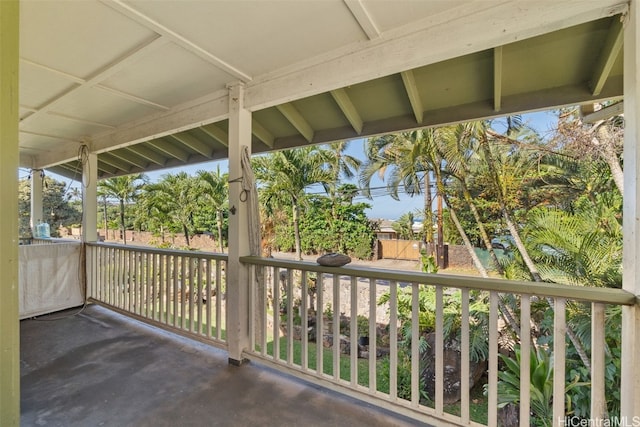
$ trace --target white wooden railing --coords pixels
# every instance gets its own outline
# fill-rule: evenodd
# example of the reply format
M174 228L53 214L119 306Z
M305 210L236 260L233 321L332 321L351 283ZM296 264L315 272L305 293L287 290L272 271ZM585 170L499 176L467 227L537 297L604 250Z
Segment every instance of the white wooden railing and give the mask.
M246 357L422 421L440 425L498 425L498 369L502 369L498 352L504 350L499 343L506 336L512 336L512 344L521 348L520 375L519 424L524 427L530 424L530 349L534 346L546 352L553 364L552 418L547 422L564 427L570 414L565 405L565 371L570 361L565 357L568 340L566 314L567 304L581 302L591 309L591 336L589 361L591 371L590 388L591 420L600 420L606 415L605 374L605 307L635 304L635 296L622 290L578 287L540 283L485 279L439 274L435 275L355 267L323 267L313 263L242 256L241 261L252 269L252 284L257 280L262 282L250 287L250 344ZM470 330L476 327L477 318L469 314L480 298L488 301L487 330L484 335L488 343L486 377L486 414L478 416L471 413L470 374L472 363L470 352ZM446 405L444 397L445 381L444 353L452 344L445 340L445 313L451 314L452 307L444 305L454 297L459 299L459 338L456 347L460 354L460 405ZM433 360L435 368L433 393L425 400L420 343L420 317L430 314L421 311L417 295L421 289L435 293ZM541 331L532 331L532 307L542 304L553 318L552 327L553 345L537 342ZM409 312L411 343L402 343L399 314L407 311L406 300L401 298L410 289L411 297ZM504 311L509 298L512 302L511 320L517 322L518 335L508 329L509 320ZM356 338L364 333L369 337L368 346L359 345ZM315 279L314 312L309 311L312 302L309 290L314 284ZM379 329L388 328L388 336L382 344ZM380 307L377 302L386 291L388 301ZM341 328L338 313L345 315ZM409 375L395 374L407 368ZM257 306L258 301L264 301L264 307Z
M194 338L212 343L222 348L226 348L225 311L226 275L227 255L192 251L173 250L100 243L88 243L86 252L88 301L102 304L120 312Z

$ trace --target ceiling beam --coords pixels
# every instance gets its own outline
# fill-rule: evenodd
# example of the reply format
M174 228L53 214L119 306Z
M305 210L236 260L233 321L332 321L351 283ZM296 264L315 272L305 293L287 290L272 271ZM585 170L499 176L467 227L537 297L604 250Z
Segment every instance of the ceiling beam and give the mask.
M208 124L199 128L208 135L226 147L228 147L229 142L228 141L228 133L213 123Z
M624 105L623 101L616 103L600 109L600 110L588 113L585 114L581 107L582 120L584 123L591 124L595 123L599 121L608 119L615 116L620 115L624 113Z
M344 0L346 5L359 25L370 40L380 37L381 33L361 0Z
M251 76L242 71L189 40L185 37L179 34L136 9L120 0L100 0L106 5L112 8L127 17L155 32L169 39L174 43L192 53L237 79L247 82L252 80Z
M100 161L119 169L126 173L132 169L132 163L123 160L114 156L110 153L103 153L99 155Z
M411 105L417 123L420 124L423 122L424 109L419 93L418 88L413 71L410 70L408 71L401 72L401 77Z
M22 129L18 132L22 133L37 136L54 139L65 142L80 144L82 143L82 141L78 139L71 139L51 134L30 131L28 130Z
M501 109L502 95L502 84L503 76L502 78L503 68L503 49L501 45L493 49L493 75L494 79L493 83L494 93L494 111L498 113Z
M68 120L91 125L98 127L109 129L115 129L115 126L95 121L85 119L54 112L50 111L49 110L48 115L62 118Z
M117 96L121 98L125 99L160 110L165 111L169 111L170 107L154 102L150 100L133 95L110 87L103 84L98 84L94 86L98 89L108 92Z
M597 96L599 95L610 74L612 68L621 50L623 43L623 25L621 21L616 19L612 23L610 28L602 50L595 67L595 70L589 85L592 95Z
M344 115L358 135L362 132L363 125L363 121L355 106L348 95L344 87L339 89L333 90L330 92L333 98L341 110Z
M160 37L156 37L139 45L135 48L102 69L84 82L68 90L61 95L53 99L39 108L38 111L28 116L21 121L21 125L25 124L37 117L50 111L69 96L79 91L96 85L105 80L138 61L140 56L148 54L152 50L156 49L167 44L169 41Z
M213 154L213 149L195 137L187 133L183 132L182 133L176 134L169 136L174 139L207 158L211 158Z
M165 165L167 159L159 154L153 150L141 144L133 146L125 147L125 149L141 157L150 161L151 162L161 166Z
M270 132L259 122L254 118L252 118L252 133L266 145L270 148L274 148L275 136Z
M295 107L292 103L285 103L287 104L276 105L277 108L293 126L297 129L299 133L303 135L308 142L313 141L314 131L310 125L302 115Z
M189 158L189 154L175 145L168 141L161 138L160 139L156 139L146 142L150 145L170 156L176 159L186 163Z
M115 150L108 153L122 160L128 162L141 169L145 169L149 166L149 162L144 158L136 154L130 150L125 151L123 150Z
M598 1L543 2L539 1L528 1L525 8L520 1L503 2L498 6L493 2L464 2L463 6L428 18L428 23L420 21L402 28L397 32L385 32L385 36L366 42L346 46L283 69L247 84L245 95L245 107L252 111L259 110L347 86L477 52L602 18L626 12L629 2L618 0L602 0ZM488 21L496 24L487 26Z

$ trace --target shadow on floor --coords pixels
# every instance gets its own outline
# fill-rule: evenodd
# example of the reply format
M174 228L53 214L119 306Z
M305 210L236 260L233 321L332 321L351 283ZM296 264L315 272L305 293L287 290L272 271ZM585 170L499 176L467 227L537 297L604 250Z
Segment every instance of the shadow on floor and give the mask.
M26 426L329 426L400 426L417 425L416 421L405 418L256 364L235 367L228 364L226 352L141 323L98 306L89 305L78 315L75 309L21 322L21 425Z

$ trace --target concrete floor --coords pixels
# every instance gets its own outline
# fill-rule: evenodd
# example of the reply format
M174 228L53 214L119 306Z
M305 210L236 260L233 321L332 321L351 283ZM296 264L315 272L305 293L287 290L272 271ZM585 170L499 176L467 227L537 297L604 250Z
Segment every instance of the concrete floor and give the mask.
M22 426L252 426L406 426L418 423L253 363L239 367L229 366L226 352L146 325L98 306L90 305L74 317L75 310L53 314L48 319L70 315L57 320L46 320L48 316L21 321L21 396Z

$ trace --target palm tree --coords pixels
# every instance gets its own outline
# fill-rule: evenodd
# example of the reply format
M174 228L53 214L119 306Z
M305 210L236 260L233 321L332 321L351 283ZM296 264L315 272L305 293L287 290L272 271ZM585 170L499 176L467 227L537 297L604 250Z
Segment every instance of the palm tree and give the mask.
M140 192L141 189L147 180L146 176L142 174L134 174L125 176L109 178L99 182L98 187L101 194L106 197L110 197L118 200L120 209L120 217L121 235L124 243L126 246L125 204L134 201Z
M326 185L331 182L332 176L325 167L325 157L316 147L304 147L296 149L277 152L264 156L253 158L253 166L257 180L263 184L261 190L263 200L280 201L290 204L293 222L296 257L302 261L301 243L299 224L300 208L305 196L305 189L315 184L322 184Z
M207 200L210 202L216 214L216 222L218 238L219 250L222 254L224 251L222 229L223 213L228 201L228 174L226 173L222 174L218 165L216 172L201 170L197 172L197 175L203 185L203 190Z
M371 181L374 175L384 178L388 170L389 174L387 186L392 197L397 200L400 187L403 186L406 193L410 195L416 195L425 192L425 202L424 211L425 219L423 224L424 242L431 244L433 240L433 220L429 179L431 165L424 155L431 147L426 146L426 141L418 136L420 131L415 131L372 138L367 141L365 148L367 159L366 163L362 166L359 179L361 186L364 190L366 195L370 196Z
M171 219L174 225L182 229L185 239L186 245L190 246L190 229L193 228L193 214L196 210L198 197L197 184L196 180L185 172L181 172L177 174L168 174L163 176L161 181L146 186L146 190L149 206L158 210Z

